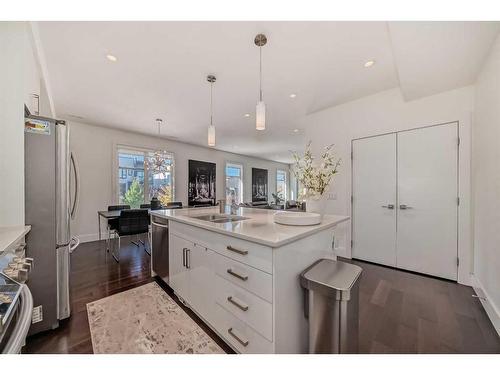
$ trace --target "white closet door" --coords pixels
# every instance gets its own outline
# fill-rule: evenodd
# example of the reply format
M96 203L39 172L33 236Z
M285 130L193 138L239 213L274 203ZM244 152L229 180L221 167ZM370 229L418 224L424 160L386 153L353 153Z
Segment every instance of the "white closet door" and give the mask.
M392 266L396 265L396 146L396 134L390 134L362 139L353 141L353 178L352 182L353 200L352 208L353 224L352 235L353 239L352 256L356 258Z
M458 123L442 125L398 133L397 139L398 161L398 203L397 244L397 267L442 277L457 280L457 208L458 185L457 181L458 171Z

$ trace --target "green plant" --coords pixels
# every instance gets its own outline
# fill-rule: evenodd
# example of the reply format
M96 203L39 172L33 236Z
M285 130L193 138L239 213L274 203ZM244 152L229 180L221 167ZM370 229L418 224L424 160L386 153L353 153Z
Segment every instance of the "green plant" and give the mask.
M279 193L272 193L272 197L273 197L275 202L274 204L278 205L284 200L283 196L281 192L277 192Z
M124 203L128 204L133 208L138 208L144 201L144 193L142 188L138 180L134 179L128 190L126 192L123 199Z
M334 157L332 150L333 144L327 146L321 154L319 163L315 162L315 159L311 151L311 141L309 141L303 155L301 155L296 152L292 152L295 163L292 170L299 183L305 188L304 198L317 198L325 193L334 175L338 173L338 167L340 166L341 160Z
M173 200L172 193L172 187L170 186L164 185L159 188L158 193L158 198L162 205L165 206Z

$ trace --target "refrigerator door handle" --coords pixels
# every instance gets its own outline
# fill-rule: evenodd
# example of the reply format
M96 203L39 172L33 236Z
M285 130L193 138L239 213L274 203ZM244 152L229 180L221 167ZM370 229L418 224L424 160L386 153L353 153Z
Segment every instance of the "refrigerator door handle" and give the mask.
M79 246L80 242L79 238L77 236L73 236L70 242L69 248L69 252L70 254Z
M75 178L75 185L74 200L72 206L71 204L71 209L70 216L71 214L71 219L75 219L78 208L79 199L80 181L79 171L74 153L72 152L71 151L70 156L71 165L73 169Z
M61 121L56 121L55 131L56 135L56 245L67 245L71 239L70 230L70 224L71 216L69 183L71 163L69 149L69 130L66 124Z

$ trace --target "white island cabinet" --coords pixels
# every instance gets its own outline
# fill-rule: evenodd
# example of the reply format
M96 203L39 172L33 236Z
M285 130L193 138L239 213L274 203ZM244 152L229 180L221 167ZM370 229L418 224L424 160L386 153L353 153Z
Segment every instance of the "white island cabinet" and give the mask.
M218 223L197 219L198 216L219 213L215 208L204 209L157 210L151 214L169 219L169 283L176 295L236 351L242 353L306 353L308 349L308 330L303 308L304 302L299 276L304 269L320 258L333 258L332 245L334 226L349 219L344 216L325 216L321 224L313 226L287 226L273 223L273 210L239 208L238 214L248 219L229 223Z

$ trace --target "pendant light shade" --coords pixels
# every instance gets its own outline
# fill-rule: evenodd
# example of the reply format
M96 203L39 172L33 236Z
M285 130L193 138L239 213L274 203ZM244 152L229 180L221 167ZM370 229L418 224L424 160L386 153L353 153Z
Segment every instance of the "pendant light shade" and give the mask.
M259 130L265 130L265 126L266 108L265 104L263 101L259 101L256 106L256 129Z
M208 127L208 146L211 147L215 147L216 143L215 126L213 123L213 85L216 81L216 77L212 75L208 75L207 80L210 84L210 123Z
M263 100L262 89L262 48L267 42L267 37L263 34L258 34L254 40L255 45L259 47L259 56L260 60L259 71L259 100L256 106L256 130L265 130L266 126L266 108L265 104Z
M213 125L209 125L208 128L208 146L213 147L216 145L215 132L215 126Z

